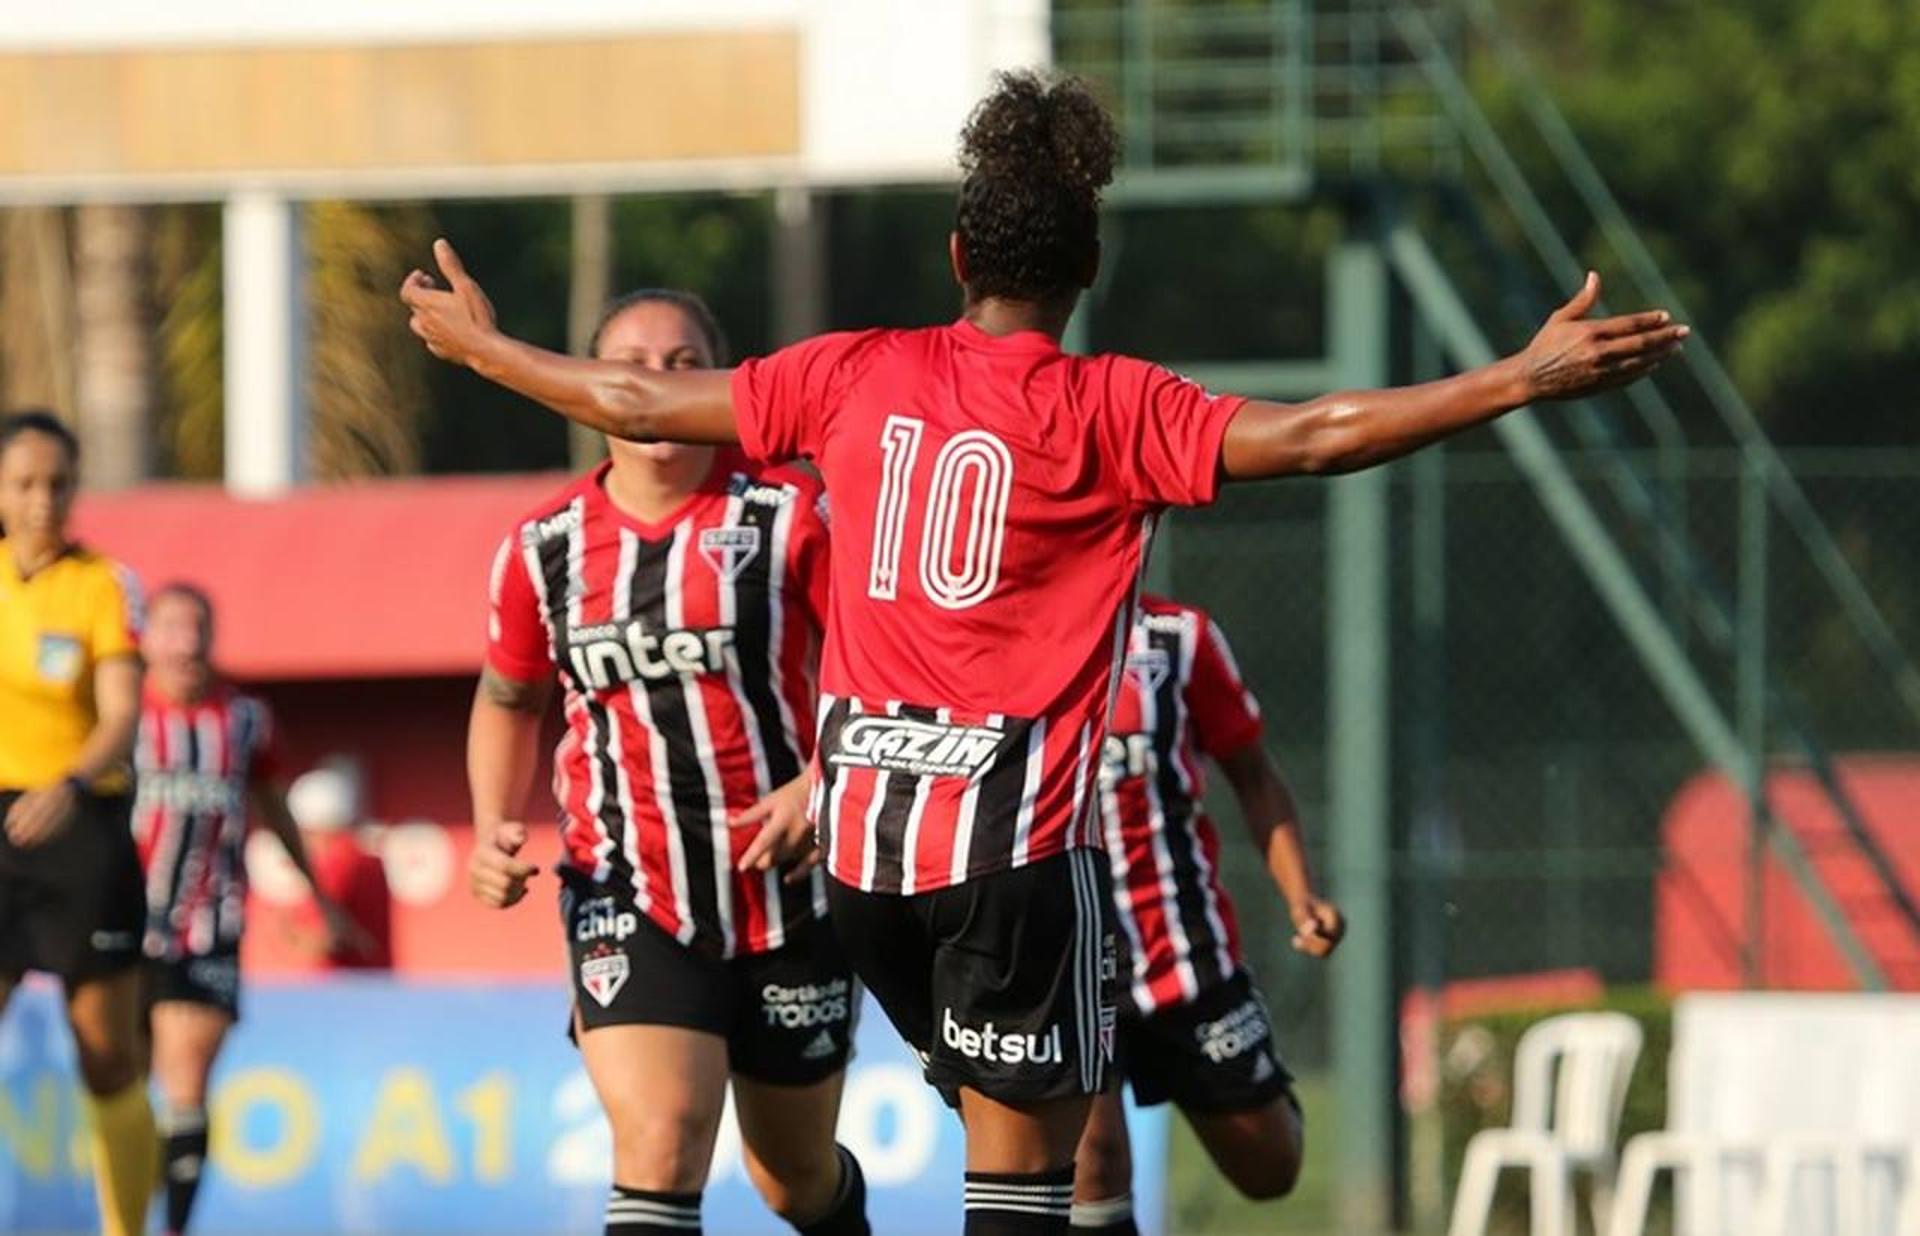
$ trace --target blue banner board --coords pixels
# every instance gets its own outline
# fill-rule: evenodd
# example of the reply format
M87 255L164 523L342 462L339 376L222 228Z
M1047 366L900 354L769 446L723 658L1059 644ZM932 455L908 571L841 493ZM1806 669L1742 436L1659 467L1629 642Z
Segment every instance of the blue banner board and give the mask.
M333 978L292 986L254 984L215 1073L211 1167L195 1214L195 1233L521 1234L601 1231L610 1160L610 1136L577 1055L565 1037L566 993L558 983L420 983L381 978ZM0 1232L78 1233L96 1229L68 1032L55 988L29 982L0 1019ZM960 1123L921 1078L918 1061L869 1002L844 1097L839 1136L859 1155L871 1185L873 1230L893 1236L946 1236L959 1230L963 1153ZM731 1117L723 1128L703 1211L709 1236L791 1231L769 1213L745 1178ZM1158 1236L1164 1199L1165 1109L1130 1113L1136 1160L1135 1195L1143 1233Z

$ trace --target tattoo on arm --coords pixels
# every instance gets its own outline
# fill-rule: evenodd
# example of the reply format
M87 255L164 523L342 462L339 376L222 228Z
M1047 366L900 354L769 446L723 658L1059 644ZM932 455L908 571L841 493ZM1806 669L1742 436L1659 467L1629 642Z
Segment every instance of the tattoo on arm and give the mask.
M505 676L489 666L482 669L478 690L488 702L511 710L536 714L544 712L551 690L551 681L522 682Z

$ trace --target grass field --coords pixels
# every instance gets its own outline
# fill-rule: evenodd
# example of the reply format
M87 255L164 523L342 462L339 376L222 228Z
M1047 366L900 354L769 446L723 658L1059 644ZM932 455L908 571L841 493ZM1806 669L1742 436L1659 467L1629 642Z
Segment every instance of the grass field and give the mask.
M1224 1182L1185 1122L1176 1116L1172 1132L1169 1190L1169 1236L1324 1236L1336 1230L1326 1133L1333 1119L1331 1088L1324 1077L1310 1076L1297 1078L1296 1089L1306 1116L1308 1151L1300 1181L1293 1195L1279 1202L1250 1204Z

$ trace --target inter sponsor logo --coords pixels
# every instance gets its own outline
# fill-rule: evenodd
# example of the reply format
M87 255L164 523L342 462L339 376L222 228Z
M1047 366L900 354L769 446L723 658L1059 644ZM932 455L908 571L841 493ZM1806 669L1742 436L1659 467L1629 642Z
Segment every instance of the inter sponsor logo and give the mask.
M1238 1057L1266 1042L1270 1037L1270 1029L1265 1010L1258 999L1249 999L1220 1019L1201 1023L1194 1027L1194 1034L1201 1051L1212 1062L1218 1064Z
M975 778L984 770L1006 737L1002 731L986 727L919 721L900 717L862 716L851 718L841 729L830 761L836 765L870 768L919 776L954 776Z
M634 911L621 909L612 897L599 897L584 901L574 915L573 929L576 942L584 943L606 938L622 943L639 929L639 917Z
M704 529L699 535L699 551L718 576L728 583L734 582L759 553L761 546L761 536L759 527L747 526Z
M768 1026L790 1029L806 1029L844 1024L849 1019L852 988L849 980L835 979L825 983L788 986L769 983L760 992L763 1015Z
M238 813L243 807L244 796L240 785L235 779L202 772L176 771L153 771L141 773L136 794L136 812L160 807L171 813Z
M946 1046L969 1059L1008 1065L1029 1064L1058 1064L1063 1062L1063 1040L1061 1026L1055 1024L1042 1033L1002 1032L991 1020L979 1029L959 1024L950 1008L944 1008L942 1016L942 1039Z
M569 628L569 663L576 679L592 689L601 690L637 680L660 681L677 675L688 676L723 672L736 635L732 627L654 630L638 618L628 623Z

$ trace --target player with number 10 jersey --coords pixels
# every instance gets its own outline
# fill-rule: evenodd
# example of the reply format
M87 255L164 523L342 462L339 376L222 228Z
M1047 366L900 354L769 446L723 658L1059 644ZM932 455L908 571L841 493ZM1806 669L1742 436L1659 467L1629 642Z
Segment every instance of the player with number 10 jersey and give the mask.
M1295 406L1212 396L1160 367L1122 356L1069 357L1057 341L1099 266L1099 193L1111 180L1119 143L1111 121L1081 83L1004 74L962 132L960 194L949 252L966 300L963 319L946 328L825 335L723 375L661 374L555 356L499 333L488 300L444 241L435 250L450 289L414 271L401 293L428 348L586 424L632 441L738 442L763 462L810 455L821 471L836 517L814 809L829 852L831 915L856 967L904 1036L924 1053L930 1081L959 1091L968 1132L968 1234L1066 1231L1074 1147L1104 1075L1113 1011L1107 872L1088 813L1094 768L1152 519L1163 507L1210 502L1222 476L1244 479L1353 470L1389 460L1537 398L1571 397L1640 376L1667 356L1686 332L1658 312L1587 322L1599 288L1593 279L1518 355L1456 377L1398 390L1338 393Z

